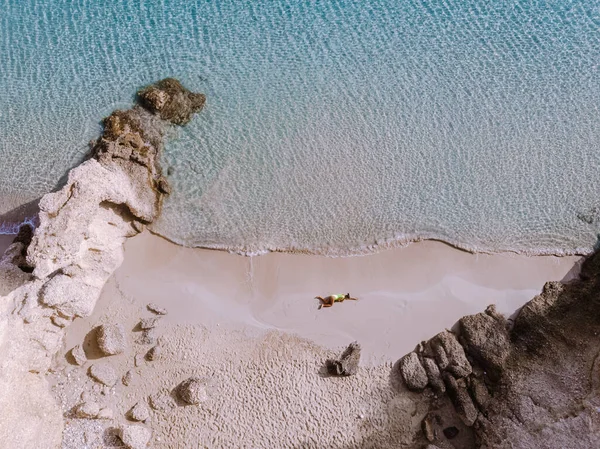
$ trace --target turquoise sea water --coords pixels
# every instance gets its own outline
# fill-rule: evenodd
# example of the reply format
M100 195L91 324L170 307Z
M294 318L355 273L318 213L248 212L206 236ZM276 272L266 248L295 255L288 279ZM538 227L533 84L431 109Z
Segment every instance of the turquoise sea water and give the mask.
M154 230L172 240L186 245L224 248L237 251L294 250L347 255L420 238L436 238L472 250L559 254L590 251L600 226L600 130L600 4L596 1L403 1L399 0L133 1L2 0L0 10L0 195L32 199L53 188L64 173L85 155L88 141L99 134L99 120L116 108L129 106L138 87L170 75L208 96L207 107L188 127L175 131L163 158L175 190Z

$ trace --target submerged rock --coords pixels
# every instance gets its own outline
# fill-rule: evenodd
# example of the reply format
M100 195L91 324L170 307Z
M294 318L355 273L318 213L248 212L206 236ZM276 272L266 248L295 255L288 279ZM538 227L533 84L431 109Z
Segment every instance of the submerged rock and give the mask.
M116 355L124 352L126 348L126 335L124 327L120 324L108 324L99 326L97 333L97 341L99 349L106 355Z
M358 371L359 361L360 361L361 347L357 342L352 342L342 354L339 359L330 359L326 361L326 367L330 375L345 376L354 375Z
M172 78L167 78L153 85L147 87L139 91L138 95L143 106L161 117L162 119L178 125L183 125L189 122L193 114L201 110L205 104L206 98L203 94L195 93L189 91L182 86L180 82Z
M177 395L182 401L193 406L205 401L208 398L205 386L203 382L199 378L195 377L191 377L182 382L176 389Z

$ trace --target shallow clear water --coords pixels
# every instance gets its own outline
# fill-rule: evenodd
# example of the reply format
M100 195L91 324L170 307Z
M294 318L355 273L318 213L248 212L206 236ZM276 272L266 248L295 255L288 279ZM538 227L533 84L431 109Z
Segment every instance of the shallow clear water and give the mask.
M0 194L32 199L53 188L66 171L85 155L87 142L99 134L99 120L116 107L128 107L137 88L166 76L179 77L189 88L207 93L207 107L188 127L176 130L164 156L175 190L154 230L179 243L244 251L289 250L349 254L421 238L436 238L473 250L560 254L590 251L600 229L600 154L600 7L597 1L546 2L347 0L315 1L287 0L257 1L113 1L5 0L0 3Z

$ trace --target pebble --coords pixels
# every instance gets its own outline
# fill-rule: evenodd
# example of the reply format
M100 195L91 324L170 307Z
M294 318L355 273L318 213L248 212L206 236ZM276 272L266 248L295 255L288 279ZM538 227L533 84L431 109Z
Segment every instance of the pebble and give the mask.
M150 416L148 408L144 402L138 402L129 412L129 416L132 420L136 421L141 422L148 420Z
M103 419L110 420L114 418L114 416L113 411L109 408L102 408L101 410L100 408L98 415L97 414L97 419Z
M134 363L136 367L139 367L143 365L145 359L143 354L136 354L135 358L134 359Z
M75 345L71 350L71 354L74 359L76 364L80 366L81 366L87 362L87 357L81 345Z
M137 342L140 344L145 345L155 344L158 336L155 328L151 328L153 329L149 329L142 331L141 335Z
M119 377L113 367L105 363L98 363L91 366L89 373L92 378L104 385L111 387L115 385Z
M122 377L122 381L123 385L128 386L130 385L133 379L133 372L130 370L125 373L126 374Z
M100 349L105 355L114 355L124 353L126 346L126 335L124 327L120 324L110 324L108 325L102 325L98 328L97 335L97 342Z
M149 396L148 400L151 408L158 411L167 411L172 409L177 405L171 395L166 392L160 392Z
M129 449L144 449L146 448L151 437L151 431L145 427L138 425L123 425L119 427L118 434L120 438L125 445Z
M67 326L71 323L71 320L60 316L58 315L53 315L51 318L53 324L61 328L63 328Z
M157 360L160 356L162 352L162 347L157 345L152 348L148 351L146 355L146 359L149 361L153 361Z
M76 406L75 412L75 416L78 418L94 419L98 416L100 409L99 405L95 402L87 401L89 402L84 402Z
M160 317L150 317L152 318L147 318L141 319L140 323L139 324L140 329L144 330L151 329L156 327L160 321Z
M177 388L177 393L179 398L184 402L191 405L195 405L205 401L207 398L206 388L205 387L201 380L195 377L191 377L181 383Z
M158 315L165 315L168 313L167 309L161 307L153 303L151 303L147 305L147 309L152 312Z

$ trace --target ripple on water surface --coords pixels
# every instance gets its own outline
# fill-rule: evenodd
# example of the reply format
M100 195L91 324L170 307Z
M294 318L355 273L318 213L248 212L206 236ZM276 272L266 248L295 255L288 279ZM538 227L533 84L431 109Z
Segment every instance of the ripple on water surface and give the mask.
M154 230L179 243L244 251L293 250L338 254L362 252L418 238L436 238L473 250L560 254L590 251L599 230L600 142L599 112L600 96L600 9L597 2L452 1L402 2L388 0L312 2L296 0L264 2L88 2L9 0L0 7L0 76L4 87L0 92L0 195L39 195L54 187L62 175L85 155L87 142L99 133L99 120L113 109L129 105L136 88L166 76L178 76L189 88L207 93L207 107L188 127L176 130L163 158L175 190Z

